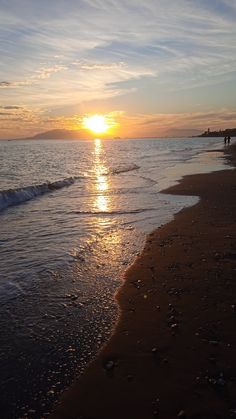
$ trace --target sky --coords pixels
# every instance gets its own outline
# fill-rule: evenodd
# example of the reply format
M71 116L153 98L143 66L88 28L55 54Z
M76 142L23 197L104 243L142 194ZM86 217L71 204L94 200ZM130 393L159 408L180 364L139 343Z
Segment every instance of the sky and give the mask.
M28 137L44 131L55 129L82 130L83 118L94 114L105 115L112 127L108 135L126 137L195 135L208 129L236 128L236 0L39 0L0 0L0 138Z

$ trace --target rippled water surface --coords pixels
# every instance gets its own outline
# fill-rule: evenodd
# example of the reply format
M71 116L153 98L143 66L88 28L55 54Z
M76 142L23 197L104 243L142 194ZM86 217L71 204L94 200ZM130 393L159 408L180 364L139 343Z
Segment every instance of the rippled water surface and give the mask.
M4 419L26 417L38 418L45 417L62 390L73 381L74 376L79 373L107 338L117 316L117 309L113 296L121 281L124 271L142 248L146 234L167 221L184 206L191 205L197 201L196 197L178 197L159 194L160 190L176 182L183 174L224 169L225 162L220 152L207 152L212 148L221 146L221 139L204 139L122 140L104 141L97 139L93 141L50 140L24 141L0 141L0 340L1 412Z

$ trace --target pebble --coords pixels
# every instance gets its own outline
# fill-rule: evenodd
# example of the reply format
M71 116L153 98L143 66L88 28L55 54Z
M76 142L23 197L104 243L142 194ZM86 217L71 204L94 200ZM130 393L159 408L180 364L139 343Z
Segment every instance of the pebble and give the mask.
M115 367L115 363L111 360L109 361L107 361L105 365L105 369L107 370L111 370Z
M66 352L74 352L77 350L75 348L69 347Z
M171 315L169 318L170 321L174 321L172 322L175 323L175 319L176 319L174 315Z
M208 378L208 381L211 385L220 387L224 387L226 385L226 381L221 377L217 379L213 378Z
M177 417L180 418L186 418L186 415L184 410L182 410L178 413Z
M54 394L54 389L53 391L52 389L48 391L47 394L49 396L55 395Z
M208 341L209 344L214 346L218 346L219 344L219 342L214 340L210 340L212 341Z
M218 386L225 386L226 385L226 381L222 378L219 378L216 383Z

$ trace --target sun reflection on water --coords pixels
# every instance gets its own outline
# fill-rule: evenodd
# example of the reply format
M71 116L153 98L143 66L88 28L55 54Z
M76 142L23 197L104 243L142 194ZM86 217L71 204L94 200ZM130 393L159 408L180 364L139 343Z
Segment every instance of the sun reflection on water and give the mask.
M109 190L109 183L108 178L106 174L108 170L104 160L104 151L102 141L99 139L95 139L94 144L94 153L95 157L94 162L94 170L96 179L95 182L95 186L96 198L94 204L96 211L101 212L109 212L110 208L110 200L107 194Z

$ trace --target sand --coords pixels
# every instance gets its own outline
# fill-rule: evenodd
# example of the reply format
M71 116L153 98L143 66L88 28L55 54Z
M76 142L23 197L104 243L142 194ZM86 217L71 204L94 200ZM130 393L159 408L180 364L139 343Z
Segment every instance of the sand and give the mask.
M83 374L63 396L50 419L148 419L154 418L167 419L180 417L208 419L236 417L236 237L236 173L234 169L208 174L186 176L179 184L164 192L174 194L197 195L201 198L198 204L177 214L174 220L148 236L144 250L133 266L126 271L125 280L116 297L121 311L117 326L110 340ZM228 159L235 164L236 158L236 149L234 145L227 149Z

